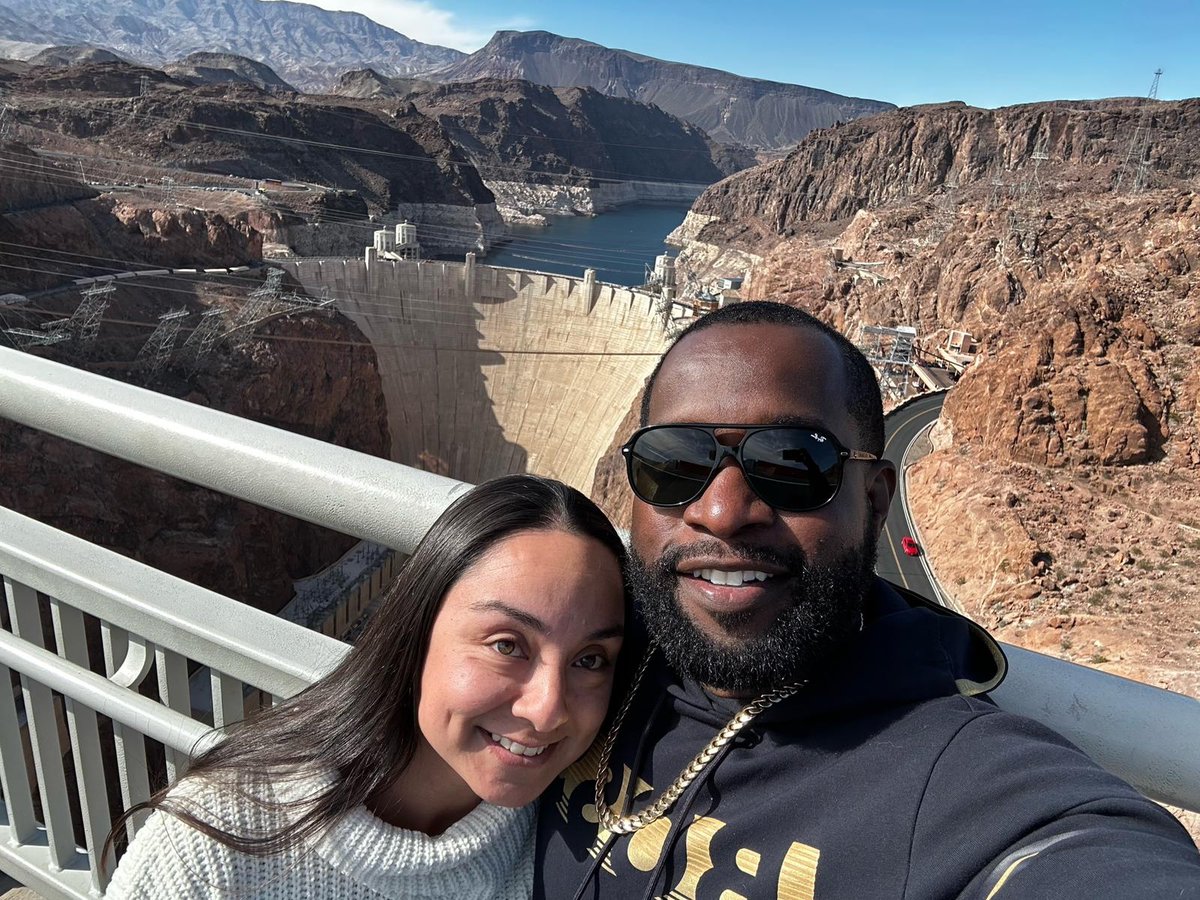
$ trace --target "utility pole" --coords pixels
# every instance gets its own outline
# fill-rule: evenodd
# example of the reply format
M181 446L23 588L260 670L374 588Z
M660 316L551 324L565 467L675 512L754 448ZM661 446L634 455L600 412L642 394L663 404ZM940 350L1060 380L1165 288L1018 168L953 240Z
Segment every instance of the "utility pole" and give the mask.
M1132 194L1140 193L1146 186L1149 179L1149 155L1153 125L1153 108L1158 96L1159 83L1163 70L1157 69L1149 92L1119 175L1115 189L1118 194L1125 188Z

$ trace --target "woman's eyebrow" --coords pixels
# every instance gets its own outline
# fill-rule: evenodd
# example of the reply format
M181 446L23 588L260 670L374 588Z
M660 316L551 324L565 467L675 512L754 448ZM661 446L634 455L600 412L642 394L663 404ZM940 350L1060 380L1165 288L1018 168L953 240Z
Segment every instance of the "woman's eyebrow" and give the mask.
M471 605L471 609L480 612L498 612L520 623L542 635L547 635L550 631L543 621L524 610L518 609L500 601L493 600L477 601ZM597 630L588 635L587 640L600 640L624 636L624 626L619 624L614 624Z
M496 600L487 600L473 603L471 607L474 611L485 612L499 612L515 620L541 634L546 634L548 630L544 622L535 616L523 610L518 609Z

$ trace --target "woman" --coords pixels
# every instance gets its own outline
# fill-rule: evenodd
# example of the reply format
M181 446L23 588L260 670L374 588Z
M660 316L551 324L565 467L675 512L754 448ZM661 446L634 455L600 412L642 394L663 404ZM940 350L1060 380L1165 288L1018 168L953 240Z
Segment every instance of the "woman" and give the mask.
M155 813L137 835L113 876L108 898L292 897L527 898L532 890L533 800L590 746L606 715L625 623L622 543L603 513L581 493L552 480L512 475L478 486L451 505L420 543L353 650L336 670L303 692L234 729L226 740L198 758L183 780L151 799Z

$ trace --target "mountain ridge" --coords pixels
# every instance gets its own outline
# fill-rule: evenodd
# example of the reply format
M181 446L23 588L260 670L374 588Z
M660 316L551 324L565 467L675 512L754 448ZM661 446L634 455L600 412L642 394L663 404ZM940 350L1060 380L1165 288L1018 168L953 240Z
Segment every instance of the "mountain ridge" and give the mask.
M553 87L592 87L604 93L653 104L707 131L716 140L773 150L794 144L811 130L896 108L893 104L864 98L847 97L823 89L745 77L715 68L665 60L543 31L498 31L484 47L465 58L426 74L439 81L468 81L483 77L518 78Z
M22 0L20 15L9 4L0 4L0 30L9 41L36 44L93 44L153 65L162 65L198 51L236 54L267 64L287 82L305 90L321 90L333 83L342 71L369 65L391 75L403 75L449 64L466 55L460 51L413 40L358 13L329 11L290 0L226 0L219 4L168 3L151 0L78 0L67 13L56 0Z

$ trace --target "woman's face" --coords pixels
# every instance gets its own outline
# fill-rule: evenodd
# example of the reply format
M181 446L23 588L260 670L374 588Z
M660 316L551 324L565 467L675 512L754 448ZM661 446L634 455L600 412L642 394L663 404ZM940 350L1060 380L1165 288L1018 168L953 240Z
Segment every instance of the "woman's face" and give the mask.
M521 531L502 540L461 576L445 597L433 627L421 682L418 719L422 740L418 755L430 748L446 766L447 793L466 788L481 800L513 808L533 801L558 774L585 752L595 737L606 714L624 627L623 585L617 558L597 540L561 530Z

